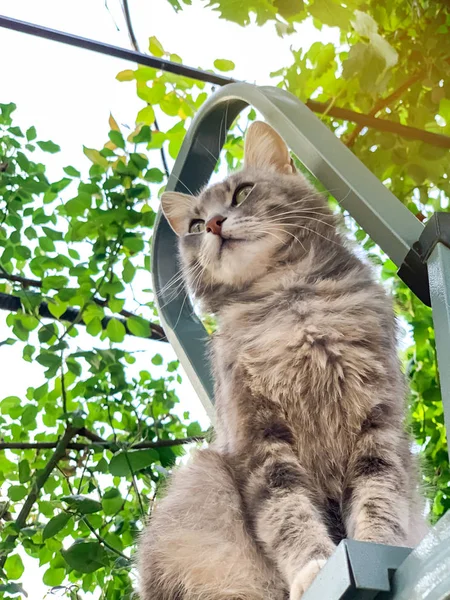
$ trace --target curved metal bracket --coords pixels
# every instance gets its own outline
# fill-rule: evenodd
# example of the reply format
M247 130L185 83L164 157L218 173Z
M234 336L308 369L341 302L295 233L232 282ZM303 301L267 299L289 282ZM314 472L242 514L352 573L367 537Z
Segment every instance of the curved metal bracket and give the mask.
M252 105L281 136L303 164L333 195L399 268L422 232L424 226L341 142L301 101L286 91L271 87L260 87L243 83L235 83L223 87L204 104L197 114L186 136L166 189L195 194L207 184L216 164L228 131L238 114L248 105ZM156 222L153 243L153 283L161 320L170 341L209 415L213 418L213 385L207 350L208 335L196 315L186 294L175 295L169 284L178 271L176 236L160 213Z

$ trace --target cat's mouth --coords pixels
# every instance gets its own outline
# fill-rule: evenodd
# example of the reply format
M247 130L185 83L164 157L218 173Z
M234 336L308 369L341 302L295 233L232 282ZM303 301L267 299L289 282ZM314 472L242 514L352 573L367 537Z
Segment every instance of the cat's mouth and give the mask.
M225 250L233 249L234 247L239 245L247 241L245 238L238 238L230 237L228 238L220 237L219 255Z

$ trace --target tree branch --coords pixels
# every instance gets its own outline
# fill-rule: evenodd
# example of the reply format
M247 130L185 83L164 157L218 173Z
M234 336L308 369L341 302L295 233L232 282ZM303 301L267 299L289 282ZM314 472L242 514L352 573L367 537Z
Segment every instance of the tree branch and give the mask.
M38 308L39 316L53 320L64 321L85 325L85 324L80 318L80 311L72 308L67 309L58 319L49 311L47 302L42 302ZM9 294L0 293L0 310L7 310L12 312L16 312L23 309L22 303L20 298ZM147 338L159 341L168 342L163 328L159 325L148 321L150 333ZM116 317L104 317L101 322L102 329L106 329L109 321ZM124 326L128 335L135 335L129 330L126 319L118 319ZM121 311L121 314L128 318L136 315L128 311ZM93 301L97 304L104 306L108 302L102 300L94 299ZM0 272L0 279L5 277Z
M141 442L136 444L132 444L127 447L128 450L143 449L155 449L183 445L205 440L205 436L190 436L192 437L181 438L170 440L160 440L156 442ZM121 450L122 445L113 441L101 440L103 441L94 441L90 443L80 442L71 442L66 445L67 449L80 450L91 449L95 450L104 449L115 451ZM21 449L25 450L32 449L49 449L56 448L59 442L2 442L0 444L0 450L10 449L13 450ZM80 429L77 434L82 435Z
M0 279L4 279L13 282L20 283L24 288L33 287L37 288L41 288L43 284L41 280L32 279L21 276L10 274L6 271L0 266ZM100 299L94 297L93 302L99 306L104 307L108 307L108 301ZM117 313L126 318L135 317L135 314L125 309L124 309ZM159 325L154 324L155 328L159 328Z
M421 141L437 147L450 148L450 136L431 132L407 126L385 119L376 118L371 116L348 109L332 106L328 103L319 102L312 100L307 100L306 105L314 112L320 114L326 114L337 119L346 121L355 122L363 127L367 127L395 134L405 138Z
M367 116L376 117L379 112L401 97L401 95L417 82L425 76L425 70L420 70L408 79L388 96L384 98L379 99L368 114ZM351 147L364 127L363 125L358 124L348 138L346 142L347 147Z
M18 533L25 525L29 514L38 497L41 490L49 477L61 458L63 458L72 438L78 433L79 429L69 425L65 431L63 436L54 444L55 451L43 470L36 477L31 490L24 503L20 512L16 519L15 523ZM0 568L3 568L6 561L7 555L0 556ZM6 542L14 542L17 536L15 535L9 535Z
M124 14L128 32L129 38L132 46L136 52L140 52L139 44L135 35L131 19L131 16L129 8L128 0L122 0L122 6ZM165 173L167 178L169 177L169 171L164 149L161 146L160 153L162 162ZM159 126L157 120L155 116L154 124L157 131L159 131Z
M42 287L42 281L28 278L11 274L8 273L4 268L0 266L0 279L4 279L12 282L16 282L21 284L24 288L33 287L38 287L38 288Z

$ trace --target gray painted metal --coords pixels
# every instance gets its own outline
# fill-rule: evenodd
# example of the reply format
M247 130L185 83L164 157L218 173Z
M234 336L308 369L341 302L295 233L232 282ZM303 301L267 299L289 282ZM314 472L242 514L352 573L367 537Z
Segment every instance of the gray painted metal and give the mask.
M360 225L380 246L399 267L413 243L417 241L424 227L398 200L336 137L305 105L292 95L278 88L262 87L241 83L235 83L223 87L210 98L198 112L187 134L166 189L195 194L207 183L215 166L227 132L237 115L248 105L255 107L278 132L305 166L334 196L350 213ZM160 316L169 339L209 415L213 417L213 389L210 368L206 354L207 334L195 314L186 293L175 294L169 280L177 275L176 252L176 239L165 218L159 215L155 229L153 247L153 280Z
M392 588L391 592L377 596L377 600L450 600L450 513L447 513L408 557L398 569L392 579Z
M430 287L430 291L435 329L436 346L440 378L440 383L444 412L445 422L447 425L447 431L450 432L450 249L440 243L438 243L427 262Z
M340 543L335 552L327 562L301 600L372 600L379 597L380 592L389 592L391 588L390 581L393 573L405 560L412 550L408 548L387 546L352 540L345 540Z

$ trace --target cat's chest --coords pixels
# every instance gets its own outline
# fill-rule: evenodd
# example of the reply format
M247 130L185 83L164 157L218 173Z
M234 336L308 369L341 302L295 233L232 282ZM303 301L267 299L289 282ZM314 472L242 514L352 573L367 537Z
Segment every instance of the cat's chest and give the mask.
M322 415L322 420L336 424L336 433L343 419L351 427L357 427L374 403L374 392L378 381L385 373L385 363L379 340L381 327L379 311L368 309L362 298L356 298L350 303L348 299L334 301L310 296L306 298L299 297L290 302L285 302L281 296L278 302L269 301L236 308L231 320L232 324L225 330L220 339L218 357L222 356L227 364L238 364L241 380L239 384L248 386L253 394L263 394L290 412L292 418L298 420L314 433L310 419L316 420L316 415Z

